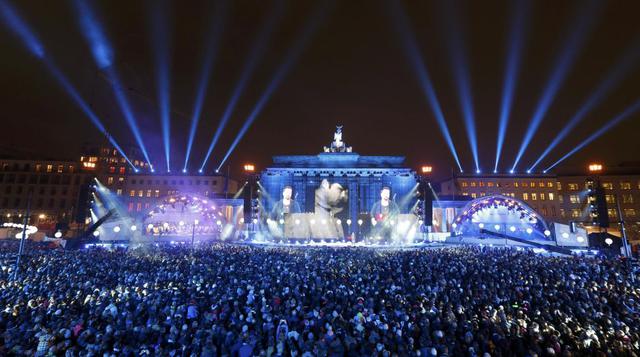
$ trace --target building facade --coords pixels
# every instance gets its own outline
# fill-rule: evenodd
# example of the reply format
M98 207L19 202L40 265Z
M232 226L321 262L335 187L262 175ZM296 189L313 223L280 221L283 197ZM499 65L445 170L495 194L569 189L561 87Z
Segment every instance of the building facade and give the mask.
M69 161L0 159L0 214L5 222L21 222L27 210L27 206L30 205L30 224L41 225L60 223L71 223L77 220L83 221L81 211L86 209L86 203L81 201L83 187L86 195L87 188L92 175L82 169L78 162Z
M169 175L147 174L131 174L126 176L116 175L107 175L104 184L119 197L121 202L130 213L143 213L151 209L161 198L182 193L209 198L232 198L238 189L238 182L221 175L193 175L183 174Z
M611 226L607 231L615 235L620 235L618 223L620 219L617 210L617 204L619 200L621 213L626 225L627 233L630 240L635 241L640 240L640 174L632 173L617 173L613 170L598 176L580 175L458 175L441 182L439 194L467 196L472 199L493 194L500 194L520 199L529 205L547 220L566 224L574 222L585 226L589 232L598 231L598 227L592 227L588 209L586 182L588 178L597 177L604 189Z

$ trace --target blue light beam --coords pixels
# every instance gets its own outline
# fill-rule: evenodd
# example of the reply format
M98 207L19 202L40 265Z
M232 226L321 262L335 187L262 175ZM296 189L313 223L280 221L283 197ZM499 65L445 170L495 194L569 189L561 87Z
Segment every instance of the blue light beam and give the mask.
M82 98L77 90L68 79L53 62L50 58L46 57L46 53L41 43L29 27L19 16L16 10L10 5L4 1L0 0L0 15L3 22L8 26L10 30L16 34L31 53L41 59L51 74L80 108L100 132L106 136L109 141L121 154L133 169L137 170L126 154L114 138L109 135L106 129L101 121Z
M508 53L503 86L503 90L500 111L494 172L497 173L501 154L510 116L516 84L521 61L522 49L524 43L525 29L528 23L526 14L530 11L530 1L526 0L522 0L513 3L513 13L511 17L510 32L508 43Z
M624 79L627 73L634 68L640 55L640 41L636 40L633 44L608 72L604 77L605 78L586 100L562 130L558 134L535 162L530 166L529 170L533 170L586 116L590 111L600 103L613 88Z
M432 110L437 123L443 137L460 171L463 171L459 158L435 90L431 81L430 76L416 42L415 36L409 27L409 21L399 1L391 1L391 12L393 19L394 26L399 34L404 51L416 75L423 92Z
M169 42L170 38L168 28L170 21L168 15L170 3L166 0L154 2L152 14L152 32L153 30L152 42L154 53L156 85L156 92L159 109L160 121L166 161L166 171L170 172L171 168L170 161L171 146L170 139L171 120L170 119L170 67Z
M252 110L221 161L216 170L218 173L236 147L263 109L290 69L300 56L308 42L328 12L330 7L328 3L320 3L319 8L314 10L314 14L301 33L295 40L290 50L286 53L284 62L278 68L275 74L258 101Z
M559 55L555 60L553 70L528 126L511 170L515 170L525 151L531 141L547 112L554 100L557 93L567 76L571 66L582 48L587 36L586 36L593 24L596 12L599 7L597 0L590 0L587 4L580 2L580 10L570 28L571 30L567 37L561 42L563 46Z
M639 110L640 110L640 100L638 100L599 129L583 141L553 164L546 168L543 172L547 172L569 157L574 154L617 125Z
M196 97L192 113L191 123L187 145L183 172L187 171L190 156L196 132L208 86L213 66L216 59L220 38L224 25L228 6L227 1L220 1L216 7L205 46L205 53L203 59L201 72L198 84Z
M284 2L278 1L262 25L257 36L252 45L248 58L244 65L241 76L235 86L230 99L224 111L212 140L209 146L199 171L203 170L219 139L231 116L248 82L256 68L260 59L265 51L270 37L273 32L278 21L281 17L284 11Z
M468 63L466 62L467 55L460 35L462 32L456 25L452 15L451 2L445 2L447 13L450 17L447 22L450 39L448 42L448 47L453 67L453 72L458 92L458 97L461 107L466 131L475 165L476 173L481 173L478 154L478 149L475 118Z
M32 54L41 59L45 57L45 50L41 43L29 27L22 19L14 8L8 3L4 1L0 1L0 15L2 20L15 35L18 36L23 43Z
M113 51L103 31L96 15L92 10L88 1L82 0L74 0L78 21L83 35L87 41L97 65L107 76L110 83L119 107L147 163L152 167L152 165L145 146L142 137L139 127L119 76L113 63Z

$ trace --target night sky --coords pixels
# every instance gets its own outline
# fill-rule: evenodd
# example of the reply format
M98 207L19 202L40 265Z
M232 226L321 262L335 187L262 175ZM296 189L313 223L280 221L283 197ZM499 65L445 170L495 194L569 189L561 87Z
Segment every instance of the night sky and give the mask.
M448 175L455 164L402 47L385 1L336 1L299 58L227 162L235 173L244 162L255 162L260 170L270 163L272 154L317 154L330 143L336 123L344 125L344 140L362 155L406 155L408 165L433 164L438 176ZM486 173L493 169L512 2L503 1L454 2L454 23L445 13L443 2L410 1L402 3L437 92L464 169L471 172L474 166L464 126L453 74L452 61L447 49L451 28L457 28L467 55L477 128L480 165ZM3 126L0 132L0 152L19 150L43 157L77 159L82 143L105 140L45 68L4 25L0 29L0 103ZM518 168L523 169L532 163L634 41L640 46L639 1L602 1L586 40ZM115 65L126 86L149 153L157 168L165 162L156 94L150 26L150 9L154 2L105 0L92 3L114 48ZM96 67L88 46L80 31L72 1L21 0L11 2L35 31L51 56L82 94L122 146L136 144L115 102L107 77ZM565 35L584 1L553 1L535 1L526 16L529 22L522 46L523 54L500 168L504 173L511 166ZM182 168L205 38L214 7L207 1L172 1L169 24L171 57L171 134L173 170ZM274 4L270 1L234 1L231 5L197 133L190 165L194 172L200 164L261 23ZM298 33L318 5L311 1L289 1L254 75L207 166L209 172L216 167ZM594 159L610 165L625 161L640 161L640 114L636 114L560 165L556 171L577 169ZM640 61L588 116L541 164L540 169L555 161L622 110L640 98Z

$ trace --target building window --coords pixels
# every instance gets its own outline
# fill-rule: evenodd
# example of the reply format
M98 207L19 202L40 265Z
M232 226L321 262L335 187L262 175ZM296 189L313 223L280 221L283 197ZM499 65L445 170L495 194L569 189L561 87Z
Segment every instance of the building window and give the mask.
M137 182L137 180L136 179L132 179L132 182L131 180L132 184L136 184Z
M554 193L548 193L548 199L551 201L555 200L554 199Z
M572 191L575 191L579 190L579 185L576 183L569 183L568 185L568 189Z
M562 184L559 182L557 182L557 190L560 191L562 190Z
M134 205L133 203L129 203L128 206L128 210L129 212L133 211Z
M632 208L625 208L624 211L624 215L627 217L635 217L636 215L636 210Z
M119 184L120 183L123 183L124 181L124 177L120 176L118 179Z
M160 195L160 190L156 189L155 192L155 197L159 197Z
M146 195L146 197L151 197L152 190L147 190Z
M487 185L487 187L494 187L494 183L492 182L488 182Z
M549 181L547 184L548 189L549 188L553 188L553 182Z
M116 191L117 195L120 196L122 195L122 189L118 188Z
M126 168L124 167L120 167L119 169L119 173L121 174L125 174L126 172Z
M461 183L461 187L468 187L468 183L466 181L462 181ZM640 184L639 185L640 187Z
M476 187L477 186L476 182L471 182L470 185L470 187Z
M51 173L53 170L53 165L49 164L47 166L47 173Z
M142 209L142 203L137 203L136 210L136 211L140 212Z
M65 166L61 165L58 165L57 170L58 173L63 173L63 167Z
M135 190L130 190L130 197L134 197L135 195Z
M611 204L615 203L615 196L613 195L607 194L606 196L605 194L605 199L607 203Z
M609 218L615 219L616 217L617 219L617 213L615 209L610 208L607 210Z
M632 194L622 194L622 203L626 203L630 204L634 203L633 196Z
M113 185L114 183L114 177L108 177L107 180L107 185Z
M579 209L572 209L571 212L571 217L574 218L579 218L581 215L581 210Z
M526 182L522 182L521 185L523 187L528 187L528 183Z
M481 181L478 183L479 187L484 187L485 185L486 184L482 181Z
M563 218L565 218L566 214L565 210L561 208L560 211L560 216Z
M580 199L579 195L572 195L568 196L570 197L570 202L573 204L578 204L580 203Z
M563 195L558 195L558 199L559 203L563 204L562 203L564 202Z
M145 196L144 195L143 190L139 190L138 192L138 196L141 197Z
M612 190L613 188L613 184L610 182L604 182L606 183L602 183L602 187L605 189Z
M523 200L526 201L530 198L529 197L528 193L522 193Z
M35 170L36 172L40 172L42 168L42 165L40 164L36 164L35 166Z
M539 181L539 187L542 187L540 188L545 187L545 183L541 181L540 183Z
M631 182L620 182L620 188L624 190L630 190L631 188Z
M540 193L540 199L541 201L545 201L546 199L545 193Z
M531 199L532 201L536 201L537 199L537 194L535 193L531 193Z
M547 216L547 209L546 207L542 207L541 209L541 213L543 216Z
M474 199L477 198L477 194L475 193L471 193L471 197Z

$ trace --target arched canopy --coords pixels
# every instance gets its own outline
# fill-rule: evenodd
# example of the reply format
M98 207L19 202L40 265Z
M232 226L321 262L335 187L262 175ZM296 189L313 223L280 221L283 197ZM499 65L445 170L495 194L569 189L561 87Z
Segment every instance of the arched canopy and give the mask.
M525 239L550 239L550 232L547 224L541 216L525 203L517 199L511 197L500 195L491 195L475 199L467 204L462 210L460 214L456 217L452 226L456 235L479 236L482 230L490 232L494 232Z

